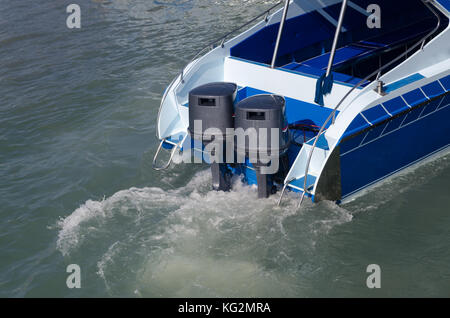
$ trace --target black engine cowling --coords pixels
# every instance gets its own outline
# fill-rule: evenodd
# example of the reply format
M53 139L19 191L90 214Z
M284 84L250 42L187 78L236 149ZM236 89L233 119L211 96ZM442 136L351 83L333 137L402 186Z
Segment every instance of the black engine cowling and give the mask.
M192 90L189 94L189 130L194 139L201 140L211 140L212 136L206 131L209 129L219 129L222 133L222 137L226 137L226 128L234 128L234 102L237 90L237 85L233 83L219 82L214 83L209 83L198 87ZM195 121L201 121L201 129L195 125Z
M235 148L238 155L244 155L254 160L252 163L256 171L259 197L269 197L271 187L267 177L279 174L280 170L280 166L284 166L287 158L287 151L289 144L289 135L287 122L285 114L285 100L282 96L274 95L265 94L249 97L241 101L236 105L235 132L236 133ZM239 139L239 128L247 132ZM269 166L275 169L268 169Z
M213 142L218 144L220 153L213 152L207 155L213 156L218 160L211 163L213 189L217 190L228 191L231 187L231 176L227 168L225 155L227 150L227 129L234 130L234 102L237 92L237 85L233 83L221 82L204 84L192 90L189 94L189 131L193 139L202 141L205 146Z

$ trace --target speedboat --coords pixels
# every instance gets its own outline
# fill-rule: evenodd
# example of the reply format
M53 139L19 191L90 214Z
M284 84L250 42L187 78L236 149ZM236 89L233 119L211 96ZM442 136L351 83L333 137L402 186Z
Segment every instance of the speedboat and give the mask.
M280 203L287 190L298 193L300 204L307 196L313 201L330 200L339 203L428 158L448 151L450 143L450 33L449 28L450 0L291 0L278 3L250 21L206 46L183 69L164 92L157 120L157 137L160 143L153 162L154 169L161 170L168 168L172 162L205 162L211 165L213 187L217 190L230 190L230 178L236 174L249 184L257 185L259 198L278 193ZM250 143L250 133L239 138L237 131L258 131L264 128L272 133L256 134L257 143ZM163 149L168 150L165 161L159 157ZM270 155L264 161L262 152ZM242 139L241 145L236 145L237 139ZM268 169L271 164L277 169Z

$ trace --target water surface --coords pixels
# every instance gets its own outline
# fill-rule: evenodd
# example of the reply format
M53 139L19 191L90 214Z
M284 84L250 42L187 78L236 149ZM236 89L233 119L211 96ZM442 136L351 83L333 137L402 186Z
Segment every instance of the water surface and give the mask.
M208 167L179 165L160 173L151 170L151 161L157 146L155 135L156 117L162 92L185 63L206 43L258 14L276 1L183 0L159 1L141 0L77 1L82 11L82 29L67 30L65 8L71 1L1 1L0 6L0 213L0 297L42 296L81 297L119 296L124 297L229 297L260 296L278 297L399 296L450 296L450 155L442 156L387 182L342 207L327 201L297 209L297 197L289 196L281 208L276 207L276 197L258 201L256 190L235 180L232 193L212 193ZM366 266L378 263L382 269L382 289L370 291L366 286ZM73 263L81 265L82 289L72 291L66 287L66 266Z

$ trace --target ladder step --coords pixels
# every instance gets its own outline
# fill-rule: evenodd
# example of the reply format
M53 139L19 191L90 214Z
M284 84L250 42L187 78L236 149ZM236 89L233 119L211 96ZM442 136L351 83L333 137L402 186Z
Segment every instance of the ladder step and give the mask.
M173 147L177 147L180 146L180 141L185 139L185 138L187 135L187 133L181 133L165 138L163 144L163 148L171 150Z
M303 190L305 178L303 175L301 178L292 181L287 185L290 187L296 189L300 191L304 191L304 188ZM307 189L309 192L314 185L316 181L317 177L309 174L307 178Z
M323 133L319 136L319 140L317 142L316 147L321 149L328 150L329 150L329 146L327 141ZM315 137L307 142L307 144L312 146L314 144L315 140Z

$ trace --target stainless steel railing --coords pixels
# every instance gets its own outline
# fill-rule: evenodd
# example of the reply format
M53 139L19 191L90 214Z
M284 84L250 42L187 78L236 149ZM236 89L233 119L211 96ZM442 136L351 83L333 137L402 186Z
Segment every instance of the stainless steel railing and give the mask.
M218 43L223 47L228 37L234 34L245 27L253 23L259 19L264 16L264 21L268 22L268 18L270 14L270 12L279 6L284 2L280 1L264 11L260 14L244 24L238 27L216 39L204 47L199 51L195 55L183 68L179 74L182 83L184 83L184 76L186 68L189 65L197 59L203 54L210 51L215 48ZM158 120L160 117L160 113L165 99L167 95L170 91L175 83L178 77L176 77L169 85L166 90L161 100L160 107L158 113ZM157 131L157 137L160 138Z
M268 22L268 17L271 11L284 2L280 1L260 14L244 24L236 28L217 39L211 42L199 51L190 61L187 65L188 65L194 61L204 53L205 51L214 49L215 48L217 43L220 43L220 46L223 47L226 40L230 35L234 34L238 31L251 24L259 19L263 16L265 16L264 21ZM184 71L186 67L184 67L181 72L181 79L183 82L183 77Z
M285 0L285 4L280 24L274 50L272 59L271 64L271 68L274 69L275 67L276 62L280 43L281 41L282 34L284 29L284 25L287 18L288 11L290 3L290 0Z

